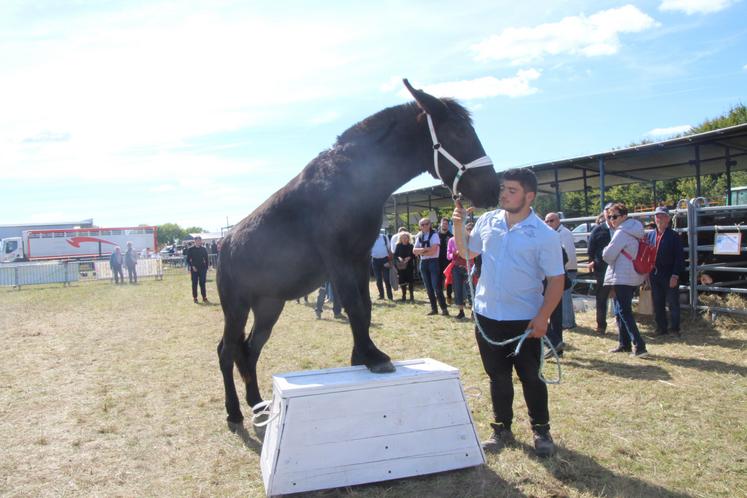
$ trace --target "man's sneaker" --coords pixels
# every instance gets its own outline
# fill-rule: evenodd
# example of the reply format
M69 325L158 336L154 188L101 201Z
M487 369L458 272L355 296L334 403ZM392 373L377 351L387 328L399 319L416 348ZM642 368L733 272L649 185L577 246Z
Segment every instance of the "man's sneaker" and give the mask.
M635 350L630 354L633 356L639 358L644 358L648 356L649 354L646 348L635 348Z
M669 331L661 329L656 329L654 333L655 336L660 336L667 335Z
M540 457L547 457L552 456L555 452L555 447L554 442L550 434L549 429L539 429L533 428L533 436L536 455Z
M602 335L604 335L606 332L606 328L598 327L596 329L596 333Z
M315 311L316 319L319 320L321 319L321 312L319 311Z
M447 304L451 305L452 303L453 305L453 301L452 297L447 296L446 299Z
M494 453L499 452L506 447L513 446L515 443L515 439L510 429L508 429L501 423L490 423L493 429L493 433L491 437L480 444L485 452Z
M193 300L195 304L199 304L199 302L197 298L193 298Z
M209 303L209 299L208 301L207 297L203 297L202 300L205 303Z
M616 346L618 347L609 350L609 353L622 353L631 352L631 348L630 347Z
M437 315L438 313L438 311L434 309L432 309L428 314L427 312L427 316Z
M449 313L447 308L443 308L441 312L441 315L445 316L449 316Z
M459 320L465 319L465 315L463 310L460 310L458 314L455 318Z
M673 334L679 337L681 336L681 333L679 329L669 329L669 331L668 332Z

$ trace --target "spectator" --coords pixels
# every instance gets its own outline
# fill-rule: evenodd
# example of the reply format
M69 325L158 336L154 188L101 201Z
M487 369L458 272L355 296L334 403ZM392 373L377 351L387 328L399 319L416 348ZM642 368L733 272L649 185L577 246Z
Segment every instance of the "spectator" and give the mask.
M378 300L384 300L384 288L386 288L386 295L389 300L393 302L393 297L389 273L390 265L390 259L389 241L382 229L382 231L375 241L371 251L372 264L374 275L376 279L376 284L379 295Z
M333 286L331 282L327 281L320 286L316 302L315 310L316 318L321 320L321 313L322 315L324 301L328 298L332 302L334 318L343 318L341 311L341 304L334 291L333 290Z
M121 252L121 248L118 246L116 246L110 257L110 265L112 272L114 276L115 284L124 284L124 277L122 268L123 262L123 256Z
M440 305L442 315L447 316L449 315L442 289L439 288L440 274L439 256L440 248L440 239L435 230L431 229L431 221L427 218L422 218L419 223L420 231L417 236L413 251L413 254L420 257L420 273L430 302L431 310L427 315L435 315L438 313L437 304Z
M399 243L401 234L406 233L407 233L407 229L404 227L399 227L398 231L391 237L390 244L390 250L393 254L395 252L396 246Z
M474 313L482 331L477 326L475 332L483 365L490 378L490 387L494 417L493 436L482 444L486 451L496 452L515 441L511 431L513 415L513 389L512 372L515 368L521 382L531 424L536 455L548 456L554 453L555 447L550 433L547 386L539 377L541 338L546 335L549 317L560 301L563 289L564 273L559 235L542 222L531 207L537 192L537 180L533 172L527 168L504 170L501 181L500 209L486 212L478 219L470 236L455 238L459 253L482 254L481 276L474 297ZM518 336L531 329L517 356L513 354L515 345L497 346L487 341L504 341ZM458 201L453 216L455 233L461 234L467 213ZM543 297L543 281L546 277L548 283Z
M449 230L449 219L444 217L440 222L438 233L440 243L439 248L439 292L444 293L444 271L450 262L447 256L449 240L454 236ZM453 291L453 286L449 284L445 286L446 288L446 301L449 305L453 303L452 295Z
M614 232L610 243L603 249L603 260L609 264L605 274L604 285L613 287L614 296L613 300L614 312L618 328L619 345L610 351L611 353L630 352L637 357L644 357L648 355L645 342L641 336L632 311L632 299L634 291L644 282L645 276L638 274L634 269L632 260L636 257L638 249L638 239L645 237L643 226L640 222L627 216L628 212L624 203L615 203L609 208L608 221Z
M414 304L414 263L413 246L411 242L411 236L407 231L399 233L399 241L395 247L394 256L396 266L398 273L399 284L402 291L402 302L406 301L407 290L409 287L410 302Z
M203 244L201 236L195 236L194 243L186 252L187 264L190 270L192 287L192 294L194 303L198 303L197 292L197 286L199 282L202 299L204 303L208 303L206 292L206 276L209 264L209 259L207 251Z
M588 256L589 260L588 267L593 274L596 281L595 287L596 313L596 333L603 334L606 332L607 324L606 320L608 307L608 301L612 287L604 285L604 281L607 265L602 256L603 249L610 243L613 231L607 219L608 209L614 204L610 203L605 206L605 208L597 219L597 226L592 229L589 239L588 248Z
M564 356L563 355L565 344L563 340L562 313L562 299L551 313L547 335L556 353L560 357ZM561 247L563 260L563 265L567 264L568 258L564 248ZM570 282L566 273L564 280L564 291L566 287L570 288ZM548 349L545 353L545 358L552 358L552 351ZM545 288L547 284L545 280Z
M451 237L448 242L447 257L453 264L451 272L452 278L452 285L454 294L455 302L459 309L456 319L465 319L464 309L465 298L468 294L468 273L467 266L469 262L470 269L473 267L475 254L469 254L470 259L466 260L464 256L459 253L456 243L455 237ZM465 228L467 236L471 233L475 223L470 221L465 224Z
M680 329L679 275L684 269L684 258L682 245L678 236L670 226L671 217L667 208L662 206L656 208L655 213L656 230L647 234L649 243L656 246L656 261L654 270L649 274L649 280L651 287L657 335L664 335L671 332L680 335ZM668 327L666 308L668 305L670 316L670 327Z
M137 253L133 248L133 243L129 240L126 245L127 245L127 249L124 256L124 260L128 273L129 284L137 284L137 274L136 267L138 258Z
M569 288L564 290L562 302L562 328L569 329L575 328L576 324L572 296L572 289L577 277L577 259L573 235L570 230L561 223L558 213L550 212L545 217L545 223L556 231L557 231L560 237L561 245L567 255L568 261L565 266L566 274L570 281L571 285Z

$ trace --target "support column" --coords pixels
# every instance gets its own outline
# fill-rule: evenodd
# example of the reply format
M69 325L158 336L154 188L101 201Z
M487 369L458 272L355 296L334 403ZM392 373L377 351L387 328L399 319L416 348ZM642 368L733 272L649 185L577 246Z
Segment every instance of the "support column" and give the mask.
M736 162L732 162L730 156L730 151L729 147L725 147L725 161L726 183L726 205L730 206L732 205L731 190L732 186L731 177L731 166L736 164Z
M583 181L584 203L584 212L586 216L589 216L588 190L587 179L587 171L585 168L583 171Z
M559 178L557 165L554 169L554 177L556 204L556 211L559 212L561 211L561 200L559 188Z
M701 164L700 157L700 149L698 143L694 146L695 148L695 158L696 180L696 197L700 197L702 194L701 182L700 171Z
M600 176L599 177L600 199L601 208L603 209L606 203L605 198L605 167L604 158L600 156L599 163L599 172Z

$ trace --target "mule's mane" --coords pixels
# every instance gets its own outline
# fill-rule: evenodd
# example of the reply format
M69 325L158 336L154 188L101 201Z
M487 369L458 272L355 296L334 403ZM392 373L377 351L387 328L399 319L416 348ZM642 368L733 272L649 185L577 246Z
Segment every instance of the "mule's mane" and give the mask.
M409 103L387 108L368 117L349 128L338 137L335 145L339 146L349 143L363 140L368 141L380 141L390 133L398 121L414 113L422 114L421 110L414 101ZM471 125L472 121L469 111L453 99L448 98L441 99L448 109L450 118L464 120Z

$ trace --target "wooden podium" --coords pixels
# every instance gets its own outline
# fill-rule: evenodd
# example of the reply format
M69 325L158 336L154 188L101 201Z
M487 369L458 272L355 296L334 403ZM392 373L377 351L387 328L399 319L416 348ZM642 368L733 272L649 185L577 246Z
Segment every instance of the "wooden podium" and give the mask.
M288 373L273 376L273 397L261 455L261 468L267 496L361 484L439 472L483 464L485 460L464 396L457 369L432 359L395 362L396 372L389 374L373 374L363 366Z

